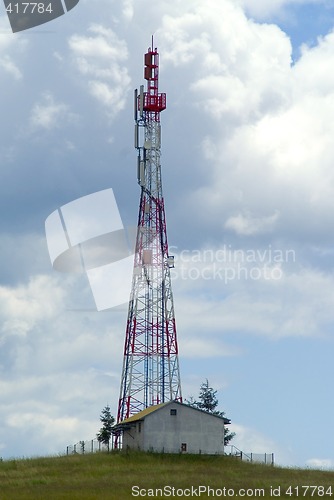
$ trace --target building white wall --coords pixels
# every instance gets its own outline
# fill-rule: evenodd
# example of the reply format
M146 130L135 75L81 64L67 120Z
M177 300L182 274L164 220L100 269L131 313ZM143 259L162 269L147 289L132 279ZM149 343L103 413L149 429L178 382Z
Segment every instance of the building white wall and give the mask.
M172 453L178 453L182 451L182 444L186 444L186 453L224 454L224 421L222 419L182 404L170 403L147 415L141 423L139 432L139 422L136 422L136 427L124 433L123 442L123 446L131 448L149 451ZM176 410L176 415L171 415L171 410Z
M124 449L128 448L133 449L139 449L143 450L144 448L143 438L144 434L144 427L145 421L141 421L137 422L134 422L132 428L124 432L123 437L123 447Z

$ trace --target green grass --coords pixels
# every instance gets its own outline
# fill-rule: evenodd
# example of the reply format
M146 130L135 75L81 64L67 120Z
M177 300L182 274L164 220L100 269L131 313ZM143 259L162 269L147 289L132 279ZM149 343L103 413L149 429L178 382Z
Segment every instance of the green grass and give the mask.
M0 500L50 500L54 499L83 500L94 500L163 497L158 490L156 496L152 490L162 489L166 486L171 488L166 490L170 498L182 498L177 490L194 488L200 498L231 498L227 490L232 488L237 496L241 488L249 491L245 498L275 498L270 493L272 488L281 488L280 494L277 498L332 498L329 494L322 496L322 490L306 490L301 486L324 486L326 491L331 485L334 498L334 472L305 469L290 469L247 463L228 456L182 455L156 454L136 452L127 453L119 452L41 458L0 461ZM132 495L132 486L137 486L144 490L137 496ZM198 491L200 485L212 488L210 494ZM285 494L290 485L293 496Z

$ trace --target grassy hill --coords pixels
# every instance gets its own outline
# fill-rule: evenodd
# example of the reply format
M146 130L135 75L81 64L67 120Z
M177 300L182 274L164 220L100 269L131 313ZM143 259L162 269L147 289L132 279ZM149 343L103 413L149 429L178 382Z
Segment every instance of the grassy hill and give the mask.
M182 497L217 498L230 498L234 496L249 498L319 498L329 499L334 495L334 472L319 471L306 469L288 469L243 462L236 458L225 456L172 455L164 454L114 452L106 453L12 460L0 462L0 500L51 500L55 499L82 500L94 500L140 498L178 498ZM306 486L314 487L307 490Z

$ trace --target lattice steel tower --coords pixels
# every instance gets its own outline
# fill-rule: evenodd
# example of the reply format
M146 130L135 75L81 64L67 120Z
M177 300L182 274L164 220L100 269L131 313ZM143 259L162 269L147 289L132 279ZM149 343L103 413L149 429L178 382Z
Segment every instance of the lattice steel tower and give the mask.
M159 53L152 46L145 55L144 77L147 81L147 88L144 92L144 85L140 86L140 90L135 90L134 108L135 128L135 147L138 152L138 180L141 190L131 295L129 304L124 351L124 357L117 420L119 422L152 405L173 400L182 401L179 369L178 350L173 298L171 283L170 268L174 267L174 258L168 254L166 223L161 174L161 135L160 114L166 107L166 93L159 93Z

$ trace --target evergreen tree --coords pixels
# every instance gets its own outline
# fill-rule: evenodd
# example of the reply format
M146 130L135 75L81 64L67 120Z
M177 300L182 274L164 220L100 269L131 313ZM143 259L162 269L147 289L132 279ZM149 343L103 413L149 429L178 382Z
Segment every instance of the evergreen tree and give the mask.
M97 433L97 438L100 443L102 443L107 446L108 452L109 450L109 445L112 433L112 428L114 424L115 420L115 418L111 415L111 411L109 405L107 405L102 411L100 416L100 420L103 425L102 426L98 434Z
M207 378L206 381L201 384L199 395L199 400L197 401L192 397L188 400L185 401L191 406L207 412L214 415L221 417L225 417L225 412L220 411L216 409L219 403L216 395L217 391L212 388L209 383ZM224 430L224 446L228 445L230 441L235 437L235 433L229 431L229 430L225 425Z

